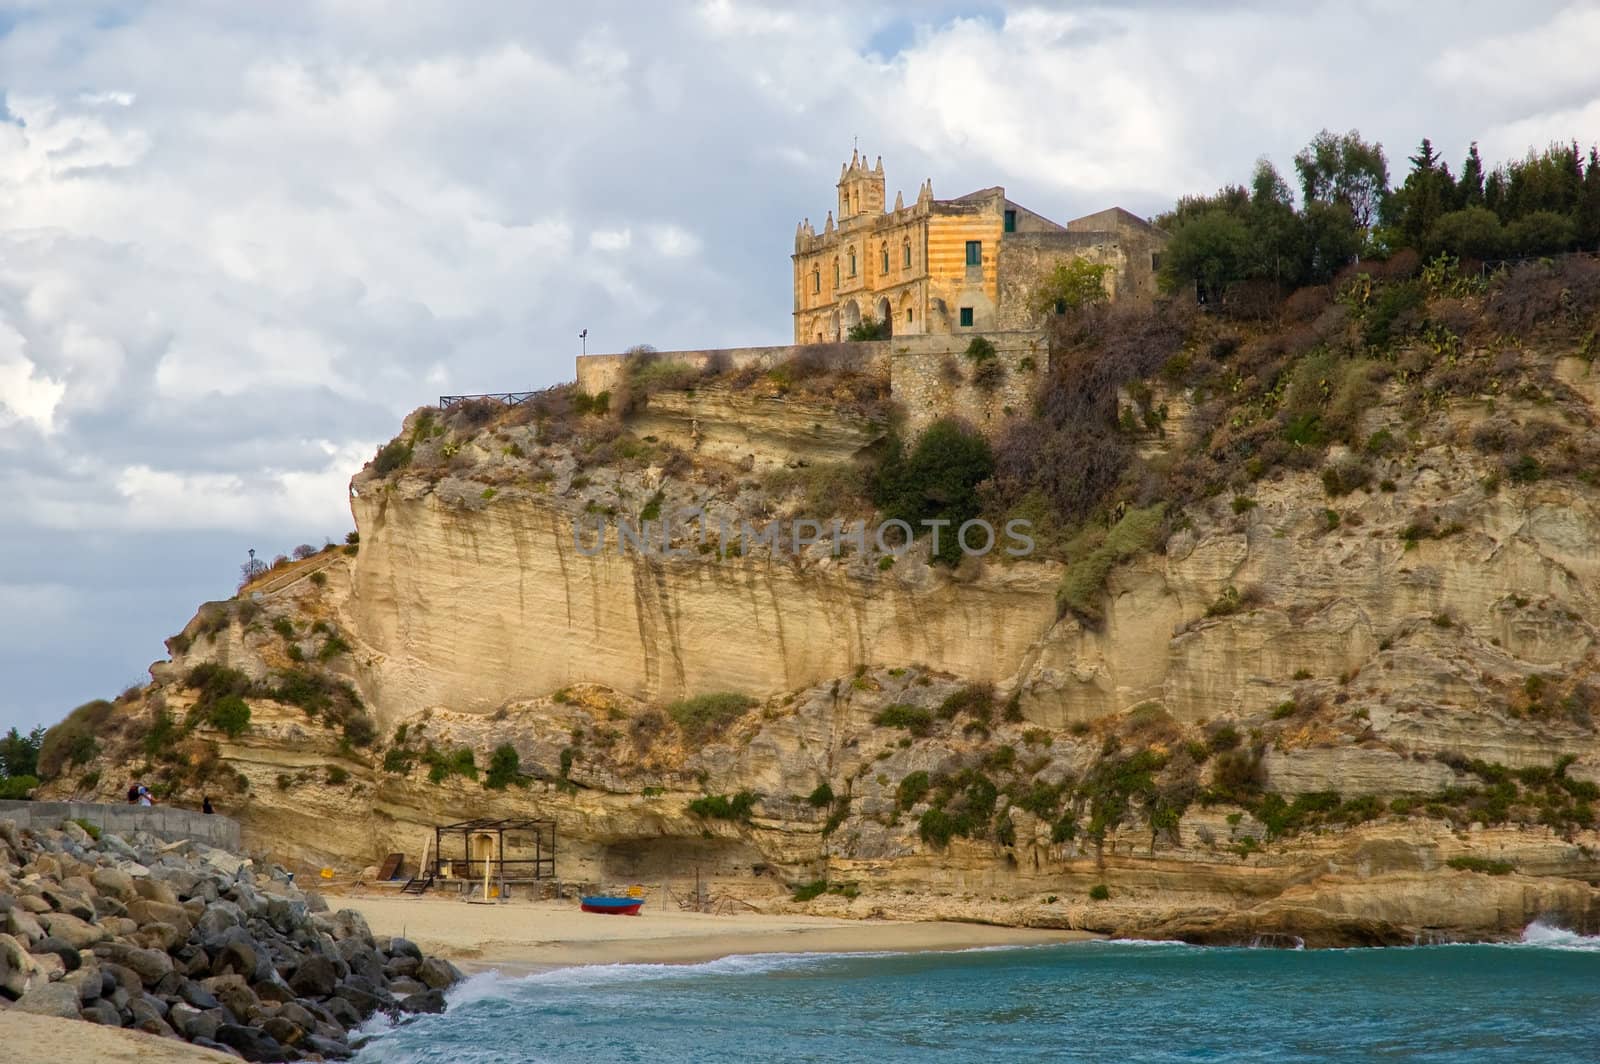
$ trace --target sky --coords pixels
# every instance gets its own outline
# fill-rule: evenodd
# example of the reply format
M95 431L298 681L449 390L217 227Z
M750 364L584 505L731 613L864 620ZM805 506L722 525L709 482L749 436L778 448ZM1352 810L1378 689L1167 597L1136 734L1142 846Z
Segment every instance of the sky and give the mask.
M1120 5L952 3L809 5L712 0L670 3L295 2L0 0L0 586L0 728L53 722L75 705L137 683L201 602L231 595L248 548L270 556L350 530L346 482L409 411L446 393L533 389L571 379L582 328L593 351L788 342L794 227L805 216L820 227L853 144L884 161L890 198L929 179L941 199L999 183L1016 200L1059 221L1115 204L1149 217L1185 195L1244 180L1262 154L1292 177L1291 158L1320 128L1355 129L1385 145L1393 172L1427 135L1455 167L1474 138L1490 160L1575 137L1586 147L1600 135L1600 10L1594 4L1151 2Z

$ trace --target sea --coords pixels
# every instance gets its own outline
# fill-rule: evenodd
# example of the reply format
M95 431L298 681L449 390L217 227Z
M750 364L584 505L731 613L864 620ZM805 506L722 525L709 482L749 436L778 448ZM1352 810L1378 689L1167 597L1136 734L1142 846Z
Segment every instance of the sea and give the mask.
M927 953L750 955L691 965L596 965L517 976L477 973L452 990L448 1012L391 1025L379 1020L356 1060L389 1064L479 1064L483 1062L815 1062L819 1064L1035 1061L1176 1062L1594 1062L1600 1059L1600 941L1534 923L1518 942L1318 951L1200 947L1169 943L1109 941Z

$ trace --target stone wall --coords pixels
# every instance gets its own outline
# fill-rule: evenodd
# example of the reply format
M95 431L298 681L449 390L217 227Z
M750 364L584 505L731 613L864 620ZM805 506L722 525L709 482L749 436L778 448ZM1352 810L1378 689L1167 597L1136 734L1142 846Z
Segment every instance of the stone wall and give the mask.
M1104 232L1066 232L1013 233L1000 244L998 268L999 307L997 321L1000 329L1021 330L1038 328L1043 319L1029 305L1036 288L1053 273L1058 264L1077 258L1111 267L1106 279L1109 298L1116 299L1119 284L1127 271L1127 258L1115 234Z
M101 830L124 836L140 830L171 841L188 839L237 853L241 848L240 824L230 817L162 806L149 807L66 801L8 801L0 801L0 819L12 819L19 828L42 830L59 828L63 821L81 819Z
M1011 414L1029 411L1037 384L1049 367L1048 345L1042 332L1021 331L983 334L996 348L997 360L1005 372L990 389L975 384L976 367L964 354L973 336L930 335L891 340L891 397L905 410L907 431L913 436L939 417L956 416L993 437Z
M840 345L793 345L664 351L656 354L658 359L683 363L698 369L738 370L753 366L770 368L794 358L799 351L822 352L834 364L855 363L850 367L862 372L886 369L890 346L888 341L867 341ZM615 389L623 378L623 368L630 356L624 354L581 355L576 359L577 386L589 396Z
M798 356L825 357L837 365L847 365L864 372L886 372L890 380L891 398L906 410L908 428L913 434L940 417L957 416L992 436L1011 412L1025 412L1031 403L1036 385L1048 367L1048 345L1043 331L1017 330L982 333L996 348L1004 373L991 389L974 384L975 366L963 355L975 335L928 334L896 337L887 341L660 352L657 357L701 368L739 369L754 365L769 369ZM687 437L691 423L704 415L708 420L694 430L711 434L717 418L708 404L692 397L665 395L651 402L657 409L644 431L668 430L668 435ZM627 355L611 354L578 357L577 386L589 395L614 390L622 380ZM846 444L853 450L861 445L859 427L846 424L845 440L822 440L826 451ZM749 449L746 441L732 437L724 442L742 455ZM830 456L812 455L815 460L833 460ZM680 423L675 430L664 421Z

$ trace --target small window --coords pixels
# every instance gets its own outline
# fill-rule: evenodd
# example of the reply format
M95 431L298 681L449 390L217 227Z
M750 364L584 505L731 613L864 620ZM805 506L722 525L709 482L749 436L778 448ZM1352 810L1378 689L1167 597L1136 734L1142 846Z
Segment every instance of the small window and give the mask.
M820 269L815 269L813 272L813 293L820 293Z
M981 265L982 261L981 241L967 241L965 245L965 261L967 266L976 266Z
M1016 211L1011 209L1004 210L1004 232L1013 234L1016 230Z
M1066 312L1066 300L1062 299L1055 300L1054 309L1054 313L1057 315L1064 315Z
M854 277L857 275L857 270L856 253L852 247L848 254L849 276Z
M890 267L890 258L888 249L885 243L881 248L881 273L885 275L889 273Z
M1152 272L1159 272L1161 265L1161 255L1157 252L1151 252L1151 268Z
M905 314L905 319L908 324L913 321L913 308L907 308Z
M912 266L912 256L910 243L908 241L903 244L903 268L909 268Z
M959 324L963 327L972 327L974 323L974 311L972 307L961 307L959 310Z
M836 289L841 285L840 265L836 259L833 265L833 284Z

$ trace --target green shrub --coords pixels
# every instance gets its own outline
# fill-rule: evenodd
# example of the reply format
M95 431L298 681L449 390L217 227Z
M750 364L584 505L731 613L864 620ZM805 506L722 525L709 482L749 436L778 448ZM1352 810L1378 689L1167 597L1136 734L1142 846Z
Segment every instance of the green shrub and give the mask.
M68 767L89 762L98 752L99 748L96 736L109 720L115 709L113 703L103 699L97 699L79 706L70 712L65 719L47 730L41 738L37 757L38 775L41 779L48 780L56 778Z
M291 620L286 617L278 617L272 621L272 630L285 639L291 640L296 638L296 633L295 628Z
M520 758L514 746L507 743L500 745L493 751L485 779L485 786L492 789L501 790L513 782L517 782L520 776Z
M931 789L930 774L922 769L909 774L902 779L896 790L897 806L903 810L908 810L922 800Z
M667 707L667 713L678 725L690 743L699 744L718 737L729 724L755 705L755 700L738 693L723 692L704 694L675 702Z
M394 439L378 450L373 461L374 472L380 477L409 465L413 456L413 445L409 440Z
M945 719L953 719L959 715L966 715L986 725L992 720L995 696L992 684L969 684L954 692L943 700L938 710L938 715Z
M832 804L834 800L834 792L827 781L822 781L807 798L808 803L815 808L824 808Z
M933 725L933 715L928 709L905 703L895 703L884 708L873 719L874 725L906 729L916 736L926 736L931 733Z
M71 821L76 824L93 840L99 841L101 835L101 831L99 827L85 818L75 818Z
M324 641L317 655L319 662L325 663L340 655L350 653L351 647L338 632L331 632Z
M950 522L940 530L936 561L953 566L962 556L956 532L964 522L982 515L979 486L994 473L994 455L988 442L980 433L948 418L933 422L919 437L908 455L898 437L892 437L871 485L872 499L881 508L885 520L901 520L910 524L916 536L926 531L921 521L942 520Z
M750 791L741 791L731 797L721 794L704 796L689 803L687 809L692 814L704 818L748 822L758 797Z
M24 800L29 799L31 791L40 785L40 779L31 775L0 777L0 800Z
M248 729L251 717L250 707L240 695L227 695L213 703L210 707L206 717L208 723L222 731L231 738L236 738Z
M1094 901L1105 901L1109 899L1110 895L1108 886L1104 884L1096 884L1090 889L1089 894L1090 899Z
M1150 551L1158 541L1165 512L1165 504L1159 503L1143 509L1130 509L1107 533L1100 543L1081 557L1070 559L1057 593L1058 608L1062 614L1070 612L1087 625L1096 626L1103 620L1102 601L1106 582L1114 566Z
M997 357L997 351L992 342L982 336L974 336L964 352L965 357L975 365L981 365L994 361Z
M401 747L391 747L385 754L382 765L385 772L404 775L410 772L414 764L415 756L413 752Z
M1078 822L1075 814L1069 811L1056 820L1052 826L1051 839L1052 843L1059 844L1071 841L1076 838L1079 830Z
M338 786L343 784L349 780L349 772L340 766L328 766L326 774L326 783L333 786Z
M807 902L820 896L828 891L828 883L826 879L818 879L808 883L792 887L793 902Z

